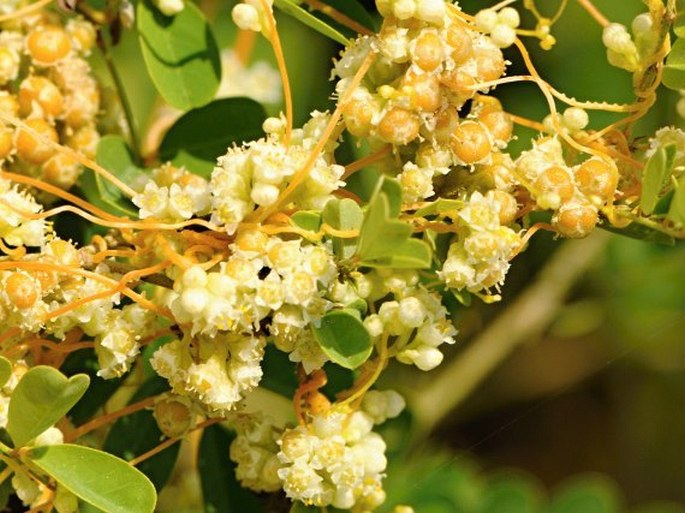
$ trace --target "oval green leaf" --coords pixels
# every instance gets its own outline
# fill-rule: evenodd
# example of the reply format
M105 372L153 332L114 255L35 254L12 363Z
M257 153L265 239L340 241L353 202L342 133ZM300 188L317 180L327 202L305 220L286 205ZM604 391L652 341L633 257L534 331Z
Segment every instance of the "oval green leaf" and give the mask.
M643 213L647 215L651 214L656 206L665 181L671 174L674 162L676 152L676 148L675 144L668 144L658 148L654 154L649 158L645 165L642 176L642 191L640 199L640 207Z
M154 486L144 474L121 459L99 450L77 445L65 444L34 448L27 454L32 464L44 471L76 496L106 513L153 513L156 502L156 495Z
M328 312L322 317L320 327L312 326L313 333L325 354L334 362L343 367L350 369L355 369L365 362L371 354L373 345L370 335L360 319L357 311L350 309L342 309Z
M12 375L13 367L11 362L6 358L0 355L0 387L4 386Z
M685 0L676 0L676 16L673 25L674 31L678 37L685 37Z
M665 86L671 89L678 90L685 88L685 40L681 39L677 39L674 44L668 56L663 70L662 81Z
M21 447L52 426L60 419L74 406L87 390L90 380L86 374L79 374L68 378L56 369L46 366L37 366L28 370L21 379L12 394L9 405L7 429L16 447Z
M247 141L257 139L263 135L262 125L267 116L261 104L246 98L229 98L214 101L203 107L189 111L175 122L164 137L159 149L159 156L162 161L171 161L178 166L184 166L194 173L207 177L211 174L218 157L226 153L228 147Z
M143 57L149 74L155 86L163 98L171 105L184 111L204 105L213 99L219 87L221 76L221 65L218 47L209 25L201 11L191 2L186 2L184 10L172 17L165 16L151 4L150 0L142 0L138 3L136 20Z
M86 168L80 179L80 186L85 198L94 205L114 215L122 215L136 218L139 211L123 193L120 189L91 170ZM96 152L96 162L124 182L129 184L146 171L135 164L133 155L124 138L117 135L107 135L100 139Z
M679 180L672 199L667 216L673 223L680 227L685 225L685 177Z

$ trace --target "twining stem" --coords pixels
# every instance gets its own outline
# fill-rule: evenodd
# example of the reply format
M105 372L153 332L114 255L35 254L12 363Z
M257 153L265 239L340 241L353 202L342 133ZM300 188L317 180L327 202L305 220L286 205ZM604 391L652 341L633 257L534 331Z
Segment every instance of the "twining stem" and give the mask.
M284 145L288 147L293 127L293 110L292 95L288 73L282 48L279 35L276 26L276 21L271 8L265 0L260 0L262 8L266 14L266 18L268 25L268 38L273 48L281 77L285 104L286 112L286 128L283 141Z
M101 29L97 30L97 43L107 67L116 89L120 102L122 106L129 131L131 146L137 160L141 159L141 154L140 141L138 135L138 130L132 108L121 77L113 60L110 52L102 33Z
M360 34L367 35L372 35L375 33L346 15L327 4L318 0L304 0L308 5L328 16L342 25Z
M33 12L41 9L45 6L51 3L54 0L40 0L32 4L26 6L16 11L4 15L0 15L0 22L4 22L12 19L16 19L29 14Z
M65 443L71 442L100 427L113 422L119 418L153 406L159 396L152 396L105 415L96 418L65 434L64 439Z
M577 0L580 5L603 27L609 26L610 22L594 5L590 0Z
M534 339L547 327L563 304L566 295L579 277L590 267L603 250L609 239L609 234L598 231L586 239L567 241L551 258L540 272L536 280L475 340L454 360L448 364L424 386L414 392L409 399L417 420L419 436L427 435L470 395L517 347Z

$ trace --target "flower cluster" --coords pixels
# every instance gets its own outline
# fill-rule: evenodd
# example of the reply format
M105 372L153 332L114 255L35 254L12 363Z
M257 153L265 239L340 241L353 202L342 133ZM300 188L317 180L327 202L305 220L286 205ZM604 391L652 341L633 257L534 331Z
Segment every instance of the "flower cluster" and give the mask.
M74 185L83 168L71 155L57 152L55 146L45 142L61 143L91 158L95 156L95 150L100 137L96 124L96 117L100 108L100 89L85 58L89 55L96 41L95 27L85 20L71 19L65 23L58 17L46 12L42 12L34 16L22 18L20 22L4 27L0 34L0 110L6 115L21 119L25 127L16 129L0 121L0 159L9 169L38 178L64 189Z
M269 137L248 143L241 148L230 148L226 155L220 157L211 177L212 209L211 221L219 225L224 225L229 233L233 233L240 222L246 219L255 208L273 206L299 170L304 167L317 143L328 120L328 114L314 112L311 120L300 129L293 131L289 146L283 144L284 126L282 119L268 118L263 126ZM299 209L321 209L330 198L332 193L344 184L340 179L344 171L343 167L333 163L333 154L336 144L329 144L315 160L311 169L291 201Z

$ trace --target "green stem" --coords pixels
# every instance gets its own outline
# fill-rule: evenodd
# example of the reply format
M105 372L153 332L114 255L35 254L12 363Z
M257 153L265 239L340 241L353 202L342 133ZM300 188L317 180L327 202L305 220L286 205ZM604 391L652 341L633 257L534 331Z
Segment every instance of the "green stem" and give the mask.
M129 98L126 93L125 86L113 60L113 59L101 30L98 30L98 44L107 67L115 86L120 101L122 106L129 131L131 146L137 161L140 161L141 155L140 143L137 126Z

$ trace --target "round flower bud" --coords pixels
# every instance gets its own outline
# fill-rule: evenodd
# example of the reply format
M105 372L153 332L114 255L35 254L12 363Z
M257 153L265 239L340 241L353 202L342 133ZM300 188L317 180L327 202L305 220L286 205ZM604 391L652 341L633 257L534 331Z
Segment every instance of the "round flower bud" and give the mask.
M442 26L444 23L446 12L445 0L418 0L416 17L424 21L435 25Z
M191 402L189 398L180 396L169 395L156 402L153 411L153 416L161 432L167 437L172 438L176 438L184 435L192 425L193 421L193 414L191 408Z
M563 122L570 130L575 131L582 130L588 125L589 121L589 117L586 111L582 109L575 107L570 107L565 110L563 114Z
M244 30L249 30L257 32L261 31L261 23L259 13L255 7L251 5L243 3L239 3L232 9L232 18L235 24L240 28Z
M494 43L500 48L506 48L510 46L515 42L516 38L516 34L515 29L508 25L501 23L499 23L492 29L491 34L491 38Z
M18 156L30 163L35 164L42 164L50 158L55 152L53 148L41 140L34 138L34 136L20 129L16 136L15 144ZM26 120L26 125L45 138L54 142L58 142L58 135L54 127L43 119L36 118Z
M183 10L185 6L183 0L154 0L155 4L162 13L167 16L173 16L177 14Z
M427 346L420 346L417 350L417 354L413 359L415 365L421 370L426 371L431 370L438 366L443 361L443 354L438 349Z
M476 14L475 19L476 27L480 30L486 32L490 32L497 26L498 22L498 17L497 12L492 9L483 9Z
M192 266L185 271L182 277L182 283L184 288L204 288L207 284L207 273L199 266Z
M629 54L635 51L635 46L625 26L617 23L611 23L604 28L602 38L603 43L608 49L620 54Z
M417 138L419 134L420 125L418 117L413 113L405 109L395 107L388 111L378 125L378 135L385 141L395 145L405 145Z
M393 4L393 13L398 19L403 20L410 18L415 15L416 9L416 0L395 0Z
M270 206L276 202L280 193L280 189L274 185L263 183L255 183L251 192L251 198L254 203L260 206Z
M399 304L398 316L401 323L410 328L418 328L423 322L426 315L426 311L421 301L414 297L409 297L401 300Z
M40 290L39 284L30 276L21 272L12 272L5 283L5 291L11 303L16 307L20 309L24 309L29 308L35 304L39 296Z
M520 18L519 14L517 10L511 7L505 7L499 11L498 16L498 22L507 25L513 28L519 27L520 22Z
M587 236L594 228L598 221L598 211L593 205L576 202L571 202L561 206L559 210L552 219L552 223L560 235L571 238L581 238Z
M71 41L66 31L60 27L49 25L41 25L32 30L26 37L26 47L34 63L41 66L50 66L60 61L69 55L72 48Z
M466 164L473 164L483 160L491 153L492 149L488 132L481 123L473 121L465 121L458 125L452 134L451 147L453 152L457 158Z
M195 315L200 313L205 309L209 302L210 298L206 290L202 288L190 288L183 291L181 295L181 304L184 310L190 314Z
M643 35L652 30L654 24L651 15L647 12L646 12L639 15L634 18L631 24L631 28L633 33L636 37Z

